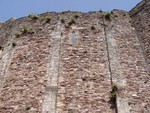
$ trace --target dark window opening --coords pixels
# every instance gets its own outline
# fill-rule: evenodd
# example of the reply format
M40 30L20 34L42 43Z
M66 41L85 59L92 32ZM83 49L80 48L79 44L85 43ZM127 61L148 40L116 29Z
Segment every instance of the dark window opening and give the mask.
M74 30L72 33L72 43L76 43L76 34Z

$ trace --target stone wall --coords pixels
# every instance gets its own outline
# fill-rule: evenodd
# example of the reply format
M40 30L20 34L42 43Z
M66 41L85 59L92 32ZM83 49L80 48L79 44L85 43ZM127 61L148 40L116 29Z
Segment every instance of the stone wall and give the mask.
M38 19L39 20L34 20L30 18L24 18L14 21L11 27L11 31L7 40L3 41L4 36L6 36L6 33L4 31L1 39L2 43L2 46L5 48L2 50L1 63L1 78L3 78L0 82L1 89L0 90L0 113L28 113L26 112L33 113L37 113L42 112L42 102L44 97L45 89L47 82L48 77L47 76L47 67L49 59L51 52L49 51L52 45L53 45L51 41L51 37L49 34L53 28L54 29L57 20L56 18L56 14L48 14L44 15L40 15L42 20ZM26 33L24 30L24 33L19 36L16 36L16 33L21 30L24 25L24 27L26 26L31 32L31 28L35 30L35 34ZM46 24L44 19L48 16L46 15L51 16L52 20L51 24L47 23ZM8 26L5 27L8 28Z
M149 80L150 78L145 67L145 62L143 56L137 36L135 31L133 27L132 28L130 22L131 20L128 14L129 13L117 11L113 11L114 17L111 22L108 22L108 27L106 27L106 33L108 44L108 48L110 63L111 72L112 80L113 83L118 86L118 89L116 93L117 95L117 105L118 113L146 113L150 112L149 106L150 102L149 99L150 91L148 87L150 87L150 82Z
M87 13L73 12L68 11L60 13L54 13L56 12L42 14L38 16L33 15L15 20L12 19L4 23L0 30L0 44L1 48L0 53L0 113L149 113L150 111L150 89L149 91L150 83L145 60L149 59L147 51L143 48L147 45L139 39L144 35L140 32L138 33L140 23L133 23L136 29L131 25L131 20L128 12L117 10L115 10L110 13L100 12L91 12ZM149 31L145 31L150 28L147 25L147 29L143 30L144 33ZM134 13L138 9L133 9ZM136 12L132 15L140 14ZM146 9L140 10L146 12ZM133 15L132 19L136 19ZM146 21L145 17L143 22Z
M60 53L61 57L60 62L58 90L57 105L57 112L60 113L89 113L110 112L114 112L114 109L111 109L111 104L109 103L109 99L111 88L111 82L109 70L108 65L107 52L106 47L106 43L104 31L104 26L100 24L103 22L102 14L100 13L80 14L76 13L72 14L73 13L67 13L63 15L60 16L65 19L66 23L66 24L61 27L65 27L62 32L61 51ZM75 20L75 25L66 28L67 24L72 18ZM72 41L72 34L73 30L76 34L76 42ZM79 15L78 19L74 19L74 16L75 15L79 14L77 15ZM95 26L95 30L91 30L91 26Z
M137 35L142 47L143 53L145 57L145 60L148 65L147 66L148 70L150 70L150 45L149 47L150 43L150 14L149 16L150 8L150 1L148 0L143 0L143 1L139 3L136 7L132 9L129 13L132 19L132 25L135 27Z

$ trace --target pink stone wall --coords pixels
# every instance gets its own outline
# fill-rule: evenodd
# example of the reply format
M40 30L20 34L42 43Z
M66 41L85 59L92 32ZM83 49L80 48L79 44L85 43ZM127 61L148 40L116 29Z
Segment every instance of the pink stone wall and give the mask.
M146 60L148 70L150 70L150 14L149 16L150 9L150 1L148 0L143 0L141 3L129 12L132 19L132 25L135 27L137 35L142 47L144 56L145 56L145 62Z
M149 28L147 25L143 32L138 32L140 27L138 26L144 27L148 19L144 18L142 23L136 23L141 18L139 14L130 18L128 12L117 10L115 10L110 13L110 18L109 20L104 17L108 13L100 12L81 13L77 12L49 13L42 14L38 16L38 19L33 19L29 17L22 18L5 22L0 30L0 46L5 49L0 50L0 113L116 113L117 111L120 113L150 113L150 92L149 90L150 84L146 61L148 62L149 58L147 50L142 48L149 46L148 44L142 41L144 34L149 33ZM111 102L110 99L113 83L118 87L116 94L115 102ZM16 34L23 26L27 27L29 31L17 37ZM72 42L72 34L74 31L76 37L75 42ZM131 25L131 19L136 19L134 25L136 29ZM148 6L141 10L147 15ZM73 20L75 21L69 27L68 23ZM51 18L50 23L45 19ZM33 34L28 33L33 30ZM63 18L64 23L61 22Z

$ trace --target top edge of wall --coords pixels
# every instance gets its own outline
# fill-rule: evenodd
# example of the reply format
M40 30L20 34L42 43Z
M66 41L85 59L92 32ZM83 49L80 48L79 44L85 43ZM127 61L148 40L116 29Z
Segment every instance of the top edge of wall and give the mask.
M135 14L144 8L144 5L150 1L148 0L142 0L142 1L138 3L135 7L130 10L129 13L131 16Z

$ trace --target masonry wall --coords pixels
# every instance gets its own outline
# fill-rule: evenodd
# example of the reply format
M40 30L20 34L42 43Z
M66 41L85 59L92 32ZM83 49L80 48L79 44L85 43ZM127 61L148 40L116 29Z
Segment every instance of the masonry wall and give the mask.
M81 13L77 12L49 13L42 14L37 17L31 17L33 16L22 18L15 20L12 19L4 23L0 30L0 44L1 48L0 53L0 113L149 113L150 111L150 89L149 91L150 84L148 72L146 66L145 59L146 58L141 48L141 43L137 36L137 32L131 24L131 19L128 12L117 10L115 10L110 13L110 17L106 17L107 13L103 12L97 12ZM116 97L112 99L112 92L114 84L117 88L117 91L115 91ZM72 20L76 21L71 25L67 24ZM22 33L18 35L18 31Z
M132 25L135 27L137 35L142 47L145 58L145 62L146 60L148 70L150 70L150 45L149 47L150 43L150 13L149 15L150 9L150 1L148 0L142 0L142 2L141 2L134 8L129 12L132 19Z
M115 85L116 83L118 87L117 96L117 107L118 113L146 113L150 112L149 105L150 101L149 94L150 96L150 91L148 87L150 87L149 75L145 67L145 62L143 56L137 36L135 29L131 26L130 21L131 21L130 17L126 12L114 11L113 10L114 18L111 22L107 23L108 27L106 27L106 33L108 45L109 58L111 71L112 81Z
M51 40L51 36L50 38L49 33L55 26L56 16L56 14L47 14L52 17L53 17L54 20L52 20L51 24L45 24L44 20L33 20L29 18L24 18L11 22L5 26L3 30L1 30L1 44L4 49L2 50L1 57L0 61L1 61L1 75L0 87L1 85L0 94L0 113L38 113L42 111L42 103L44 96L45 88L47 84L47 65L49 60L50 52L50 48L52 45ZM16 37L15 33L19 31L23 27L21 26L26 26L26 27L34 29L35 31L34 35L32 34L22 34L21 36L17 37ZM46 15L42 14L40 18L45 18ZM11 30L7 31L8 27ZM13 44L14 43L17 45L13 46ZM8 32L9 34L6 33Z
M111 104L109 103L109 99L111 88L111 79L108 66L107 52L106 47L106 43L104 31L103 20L102 14L98 13L90 13L88 14L79 14L79 18L77 19L76 20L76 24L71 27L67 28L64 28L62 32L63 32L60 56L61 54L60 62L58 90L57 105L57 112L62 113L69 113L67 112L76 113L87 113L110 112L114 112L114 109L111 108ZM76 13L72 15L72 13L67 13L61 16L67 21L70 21L71 18L73 18ZM73 30L76 34L76 42L72 41L72 34ZM91 30L91 26L95 26L95 30ZM66 17L70 17L70 18L66 18Z

